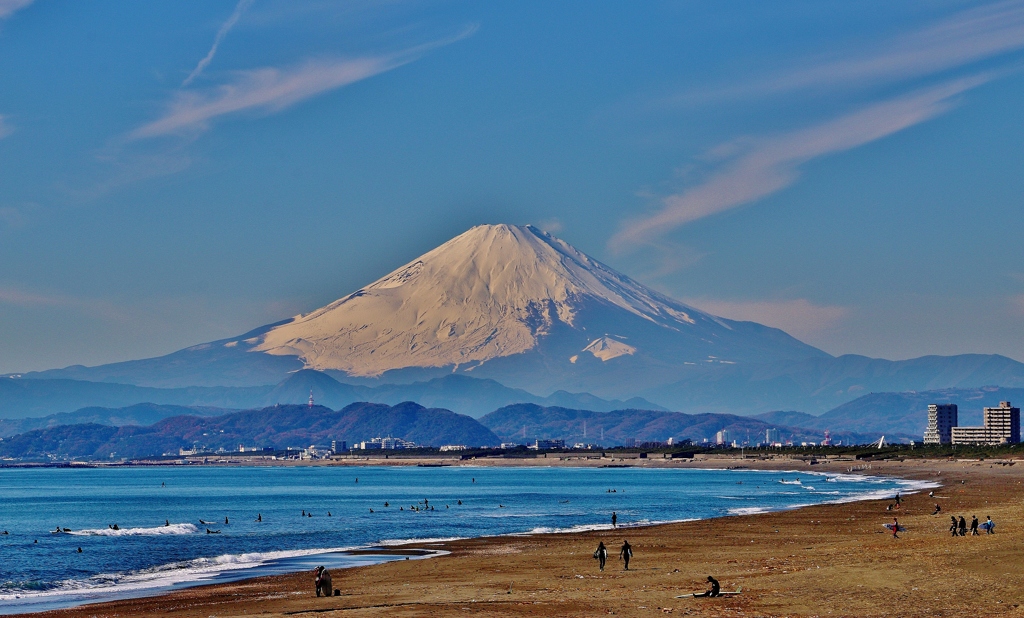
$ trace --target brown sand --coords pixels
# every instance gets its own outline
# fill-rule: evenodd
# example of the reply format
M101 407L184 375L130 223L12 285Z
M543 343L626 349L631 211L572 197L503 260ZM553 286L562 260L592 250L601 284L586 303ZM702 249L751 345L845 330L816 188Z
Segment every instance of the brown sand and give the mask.
M130 616L219 617L253 615L276 616L649 616L666 614L704 616L1024 616L1024 540L1021 501L1024 496L1024 461L1012 466L997 462L914 461L873 463L869 472L942 482L933 500L924 492L906 497L896 516L908 530L895 539L881 526L893 518L884 501L810 507L792 511L613 531L472 540L420 546L450 550L450 555L424 560L404 561L332 572L334 585L343 592L338 598L315 598L311 573L253 579L233 584L197 587L162 596L98 604L41 614L56 617ZM994 518L997 534L952 539L947 531L950 514ZM702 590L707 575L714 575L727 591L742 586L742 595L726 598L676 599L675 595ZM628 573L616 557L623 538L629 539L635 554ZM609 547L610 559L604 573L591 555L600 539ZM813 466L807 470L839 472L853 464L846 462ZM746 466L793 468L794 463L742 463ZM722 461L700 463L701 467L731 465ZM943 507L939 515L931 516L936 501Z

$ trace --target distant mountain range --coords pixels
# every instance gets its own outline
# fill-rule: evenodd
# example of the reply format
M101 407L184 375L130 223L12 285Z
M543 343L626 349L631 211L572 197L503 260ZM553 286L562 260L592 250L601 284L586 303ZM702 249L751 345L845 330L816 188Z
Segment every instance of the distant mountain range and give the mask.
M336 412L324 407L286 405L236 412L210 418L191 416L174 416L148 426L128 426L116 427L94 423L58 426L34 430L0 440L0 457L29 458L47 455L101 459L151 457L198 445L214 450L221 448L237 452L240 445L283 449L287 447L303 448L312 444L329 445L332 440L356 441L388 436L399 437L422 445L467 444L495 447L500 441L492 432L470 417L439 409L429 409L414 403L405 403L394 406L357 402Z
M969 389L946 389L918 392L884 393L871 393L839 406L820 416L814 416L797 412L772 412L755 416L764 422L792 425L818 430L847 431L855 430L868 434L895 436L908 435L921 441L927 422L927 406L932 403L957 403L959 410L958 421L961 426L978 426L982 424L982 411L984 407L997 406L1000 401L1024 402L1024 389L1012 388L986 387Z
M384 384L374 387L341 383L324 373L311 370L300 370L274 386L160 388L77 380L0 378L0 418L13 419L37 417L70 412L86 407L124 407L143 402L156 404L241 409L248 409L278 404L304 404L312 391L316 402L337 410L353 402L366 401L393 405L405 401L415 401L425 406L449 409L464 414L479 416L505 405L521 402L577 407L604 411L629 407L665 410L658 405L639 398L623 401L602 399L586 393L557 392L547 397L540 397L521 389L508 388L495 381L455 374L411 384Z
M562 240L531 226L486 225L473 228L378 280L312 312L254 329L239 336L197 345L161 357L90 367L76 366L20 375L14 380L0 380L0 417L43 416L89 406L125 406L141 402L239 408L305 401L311 386L318 401L335 408L360 400L392 404L410 400L475 416L515 402L608 412L617 408L669 409L690 413L762 414L773 410L796 410L820 415L869 393L969 389L984 387L1024 388L1024 364L999 355L930 356L896 362L853 355L834 357L775 328L717 317L663 295L597 261Z
M726 414L689 414L643 410L620 410L608 412L598 412L557 407L544 407L533 404L518 404L500 408L478 420L506 442L522 441L526 438L564 439L569 443L594 443L608 446L628 444L634 441L645 442L664 442L671 437L677 443L684 439L699 443L706 439L713 443L718 431L728 431L729 441L756 443L765 441L766 429L775 428L780 430L780 437L784 440L819 442L824 438L822 431L772 423L753 418ZM833 440L840 440L846 444L876 441L879 436L847 431L832 431Z
M729 441L763 442L767 428L779 429L781 440L820 442L824 430L798 426L794 421L831 427L833 439L847 444L874 442L880 435L845 430L818 417L796 413L774 413L761 419L724 414L687 414L664 411L627 409L602 412L532 404L516 404L502 407L478 419L409 402L393 406L363 402L351 404L336 412L323 406L283 405L225 413L221 409L143 404L117 409L94 407L47 417L0 421L0 456L19 458L133 458L155 456L196 445L209 449L235 451L240 444L249 447L299 447L345 440L350 444L376 437L394 436L425 446L460 444L471 446L496 446L499 442L530 443L537 439L563 439L570 445L578 442L609 447L641 443L691 440L696 443L713 442L717 432L727 430ZM909 436L886 430L891 441Z

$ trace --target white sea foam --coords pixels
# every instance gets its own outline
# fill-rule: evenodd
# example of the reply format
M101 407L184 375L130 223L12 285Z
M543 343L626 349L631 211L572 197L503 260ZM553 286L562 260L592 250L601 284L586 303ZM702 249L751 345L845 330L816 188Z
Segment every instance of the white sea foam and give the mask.
M772 510L767 507L739 507L727 509L730 515L751 515L755 514L766 513Z
M315 549L227 554L168 563L135 571L98 574L85 579L71 579L58 582L54 587L47 590L0 594L0 601L29 600L73 595L106 596L168 587L177 584L205 580L228 571L253 568L277 560L344 551L353 548L320 548Z
M121 536L143 536L194 534L200 531L195 525L187 523L178 523L163 526L144 528L120 528L115 530L111 528L89 529L68 532L67 534L78 536L108 536L112 537Z
M376 545L383 547L388 547L405 545L410 544L424 544L445 542L463 540L469 537L428 537L424 538L389 539L379 541Z

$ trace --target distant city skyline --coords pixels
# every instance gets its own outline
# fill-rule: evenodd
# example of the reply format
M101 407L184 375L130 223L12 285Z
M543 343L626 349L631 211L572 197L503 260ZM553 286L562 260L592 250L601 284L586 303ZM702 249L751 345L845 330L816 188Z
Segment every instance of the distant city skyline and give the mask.
M1024 4L947 0L922 5L878 2L558 3L215 1L198 4L0 0L0 363L0 373L143 358L243 332L323 305L372 281L478 223L535 224L652 288L711 313L773 325L834 355L852 353L899 360L928 354L999 353L1024 362L1024 117Z

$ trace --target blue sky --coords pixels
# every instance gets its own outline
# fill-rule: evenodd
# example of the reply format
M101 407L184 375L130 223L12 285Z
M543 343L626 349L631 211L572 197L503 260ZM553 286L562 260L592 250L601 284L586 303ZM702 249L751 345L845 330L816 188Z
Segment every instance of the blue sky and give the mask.
M0 371L21 371L146 357L221 338L328 303L478 223L536 223L636 279L713 313L775 325L826 351L894 358L969 352L1000 353L1024 361L1024 6L1021 2L534 2L341 2L260 0L146 3L0 0Z

